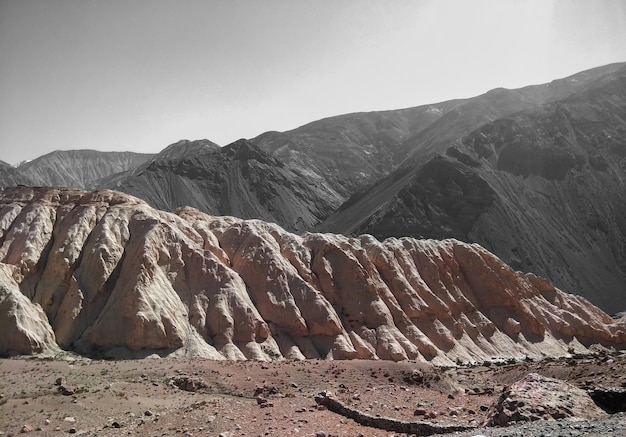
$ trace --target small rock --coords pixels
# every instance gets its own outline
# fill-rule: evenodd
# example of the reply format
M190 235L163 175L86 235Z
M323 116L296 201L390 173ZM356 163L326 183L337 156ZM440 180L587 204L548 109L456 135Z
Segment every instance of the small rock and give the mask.
M62 395L67 396L73 395L75 392L75 390L73 388L65 386L66 385L60 385L58 389L58 390Z
M115 421L110 425L114 428L117 428L118 429L122 427L122 426L119 422Z
M29 433L33 431L34 431L34 429L31 425L27 424L26 424L21 428L20 433Z
M71 434L75 434L77 432L76 428L72 427L73 428L70 428L68 432Z
M55 385L59 386L63 384L64 382L64 378L62 377L58 377L55 381Z
M65 422L74 423L76 422L76 419L74 417L68 416L69 417L65 417L64 420Z
M146 410L144 413L145 416L149 416L147 417L153 416L153 414L150 410Z
M327 434L324 432L316 432L315 436L318 437L327 437Z
M413 415L416 416L425 416L427 415L427 411L425 409L421 408L417 408L416 410L415 408Z

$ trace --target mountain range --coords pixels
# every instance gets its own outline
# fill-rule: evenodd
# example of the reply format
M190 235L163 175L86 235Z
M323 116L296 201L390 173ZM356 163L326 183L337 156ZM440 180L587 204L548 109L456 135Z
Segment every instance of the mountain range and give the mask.
M171 145L158 155L109 155L87 151L55 152L15 168L2 167L2 186L31 185L119 190L143 199L153 207L171 211L187 205L210 215L266 220L293 232L329 232L353 236L369 234L381 240L389 237L452 238L481 245L518 270L547 277L563 290L584 296L607 311L616 312L626 308L626 186L626 64L611 64L543 84L512 90L498 88L479 96L404 109L342 115L319 120L287 132L267 132L249 140L241 140L222 148L208 140L184 141Z

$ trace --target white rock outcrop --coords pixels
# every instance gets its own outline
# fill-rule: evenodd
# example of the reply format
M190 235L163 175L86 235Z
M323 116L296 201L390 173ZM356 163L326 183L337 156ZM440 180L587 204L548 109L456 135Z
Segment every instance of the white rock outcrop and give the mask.
M459 359L465 361L510 357L565 355L570 347L581 351L591 344L620 345L626 344L626 322L617 322L582 298L562 293L540 277L516 272L478 245L451 240L439 241L407 238L378 241L368 235L355 238L326 234L294 235L273 224L255 220L209 216L191 208L182 208L171 214L156 210L137 198L113 191L86 192L75 190L19 187L0 192L0 351L38 352L59 347L87 354L107 353L113 356L146 356L155 353L238 360L302 359L306 358L416 360L447 364Z

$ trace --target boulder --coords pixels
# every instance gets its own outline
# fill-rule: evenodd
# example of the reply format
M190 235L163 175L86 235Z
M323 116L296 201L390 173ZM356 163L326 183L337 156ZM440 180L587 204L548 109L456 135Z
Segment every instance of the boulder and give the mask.
M606 417L607 413L597 406L587 392L564 381L556 379L545 377L535 373L531 373L519 381L504 389L500 397L488 410L484 424L488 426L506 426L521 422L556 419L583 420L596 420Z

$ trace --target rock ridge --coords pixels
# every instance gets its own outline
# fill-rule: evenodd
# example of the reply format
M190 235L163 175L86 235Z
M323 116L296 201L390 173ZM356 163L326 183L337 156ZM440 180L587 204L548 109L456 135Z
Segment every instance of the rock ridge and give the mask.
M185 206L172 213L156 210L143 201L126 194L108 190L88 192L78 190L19 187L0 191L0 349L2 353L34 353L64 349L92 356L141 357L153 354L236 360L315 359L368 359L428 361L442 365L499 358L562 356L597 343L618 347L626 343L626 320L615 321L581 297L562 293L543 278L515 271L480 246L451 239L441 241L394 237L381 242L368 235L352 238L329 234L292 234L273 224L255 220L211 216Z

